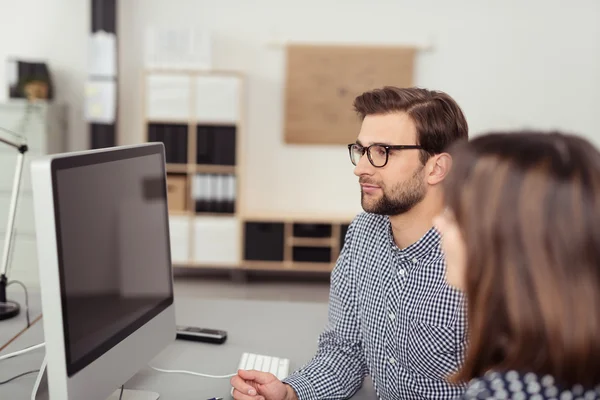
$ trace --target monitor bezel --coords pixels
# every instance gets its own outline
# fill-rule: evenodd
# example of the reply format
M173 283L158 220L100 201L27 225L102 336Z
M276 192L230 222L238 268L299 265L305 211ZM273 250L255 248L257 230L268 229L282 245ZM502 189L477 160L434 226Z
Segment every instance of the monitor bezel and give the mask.
M118 149L111 151L88 154L81 154L51 159L51 170L52 190L54 209L56 246L60 287L61 305L63 318L62 323L67 377L71 377L91 364L146 324L174 303L173 276L169 274L170 295L137 319L106 340L76 361L72 360L70 352L69 329L69 320L67 308L67 298L65 288L65 280L63 264L63 256L60 211L60 202L58 196L57 172L69 169L101 164L152 155L160 155L162 174L165 178L162 193L164 197L165 205L164 209L166 221L167 256L170 264L172 259L169 229L169 219L167 201L166 168L164 144L158 144L139 147Z

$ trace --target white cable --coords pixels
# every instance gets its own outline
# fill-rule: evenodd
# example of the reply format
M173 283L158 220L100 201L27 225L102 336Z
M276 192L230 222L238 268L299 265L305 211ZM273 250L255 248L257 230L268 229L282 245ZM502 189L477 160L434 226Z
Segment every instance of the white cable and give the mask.
M39 344L31 346L16 352L5 355L0 357L0 361L21 355L40 348L45 346L45 342Z
M218 375L211 375L194 372L182 370L168 370L157 368L151 366L149 367L157 371L167 373L173 373L186 374L203 377L208 378L221 379L230 378L237 375L237 373L232 374L228 375L216 376Z

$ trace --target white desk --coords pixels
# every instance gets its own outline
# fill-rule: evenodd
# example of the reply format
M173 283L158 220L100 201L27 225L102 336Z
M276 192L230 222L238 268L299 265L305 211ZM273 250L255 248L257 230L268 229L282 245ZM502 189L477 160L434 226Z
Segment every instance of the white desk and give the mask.
M20 333L27 327L26 310L25 294L23 290L20 286L13 284L8 288L8 299L19 303L21 307L21 313L16 317L9 319L0 321L0 350L3 347ZM33 323L41 314L41 297L38 291L28 288L29 294L29 308L30 322ZM0 365L0 371L3 370L1 363Z
M190 325L228 330L228 341L222 345L217 345L177 340L154 359L151 365L166 369L180 369L218 375L235 373L242 353L246 351L289 358L292 371L308 361L314 354L317 344L317 336L325 325L327 314L326 304L237 300L206 300L179 298L175 300L177 324ZM126 384L125 388L152 390L161 394L160 400L202 400L214 397L231 398L229 379L210 379L186 375L161 373L145 367ZM0 363L0 382L21 372L39 368L45 352L41 349ZM28 399L37 374L32 374L0 386L0 399ZM40 321L9 346L1 354L18 350L43 341L43 327ZM371 399L376 397L371 383L368 379L361 390L355 395L354 399Z

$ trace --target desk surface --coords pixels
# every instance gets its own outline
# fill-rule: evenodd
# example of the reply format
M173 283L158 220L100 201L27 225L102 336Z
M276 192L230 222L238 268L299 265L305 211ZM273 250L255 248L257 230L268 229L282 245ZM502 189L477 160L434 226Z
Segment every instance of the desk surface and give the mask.
M7 295L8 299L19 303L21 307L21 311L19 315L11 319L0 321L0 350L17 335L27 328L26 309L25 293L21 287L13 283L7 290ZM28 287L29 297L29 309L30 321L33 323L41 314L41 297L39 291L29 288Z
M228 341L222 345L216 345L176 340L150 363L157 368L186 370L217 375L223 375L235 373L243 351L289 358L291 371L298 368L312 357L316 349L318 335L324 327L327 317L326 304L237 300L203 300L178 297L175 301L177 324L190 325L228 330ZM179 374L161 373L146 367L125 384L125 388L151 390L160 393L160 400L207 399L213 397L231 398L229 379L211 379ZM4 361L0 367L0 382L21 372L38 369L43 359L44 351L40 349L18 357ZM0 398L28 399L37 374L32 374L0 386ZM43 328L41 320L7 347L1 354L12 352L43 341ZM376 398L370 381L366 381L364 386L354 398L359 399Z

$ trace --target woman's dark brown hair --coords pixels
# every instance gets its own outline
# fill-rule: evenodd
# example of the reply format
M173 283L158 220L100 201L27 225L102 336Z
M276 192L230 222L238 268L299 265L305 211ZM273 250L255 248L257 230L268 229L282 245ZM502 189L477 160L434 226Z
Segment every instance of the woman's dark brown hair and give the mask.
M502 371L513 370L553 375L558 382L565 385L579 384L592 386L600 383L600 154L590 142L582 138L557 132L514 132L486 134L452 146L453 165L445 185L445 203L453 211L467 248L467 262L465 292L467 299L468 345L463 366L453 378L453 382L465 382L490 370Z

